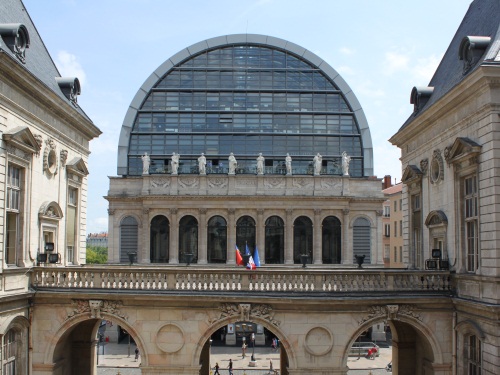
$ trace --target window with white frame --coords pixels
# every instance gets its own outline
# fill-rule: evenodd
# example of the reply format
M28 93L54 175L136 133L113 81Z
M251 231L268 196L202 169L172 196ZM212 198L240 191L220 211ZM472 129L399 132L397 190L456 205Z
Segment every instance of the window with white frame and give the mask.
M394 246L394 262L397 262L397 248L398 247Z
M5 248L6 254L5 258L7 264L16 265L21 255L20 252L20 244L23 236L22 227L23 183L23 173L24 169L9 163L7 175L7 199L6 206L7 210L6 231L6 239Z
M77 228L77 224L78 198L78 189L69 186L68 191L67 209L66 220L66 257L68 263L71 264L75 261L75 245L77 238L76 234Z
M386 237L390 237L390 224L385 224L384 227L384 234Z
M400 262L403 262L403 250L402 246L399 246L399 256Z
M466 257L466 263L467 271L471 272L475 272L478 267L478 210L477 187L477 181L476 176L472 176L464 178L464 182L463 191L464 195L463 199L464 205L463 215L464 213L463 221L465 237Z
M397 221L394 221L394 237L397 237L397 231L398 233L397 228L398 230L397 225Z
M6 334L3 339L2 358L2 375L16 375L16 365L18 348L18 344L16 332L11 328Z
M466 357L467 375L481 375L481 342L478 337L474 335L471 335L466 338Z
M412 244L414 255L415 265L417 268L422 266L422 262L421 235L421 228L422 222L421 217L420 194L416 194L411 196L411 203L412 211L411 215L412 233Z
M384 217L390 217L390 205L386 205L383 207L384 213Z

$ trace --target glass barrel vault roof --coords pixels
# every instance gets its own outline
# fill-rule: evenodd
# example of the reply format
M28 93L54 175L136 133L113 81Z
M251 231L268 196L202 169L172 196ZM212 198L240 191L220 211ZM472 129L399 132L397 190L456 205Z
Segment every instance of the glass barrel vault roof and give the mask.
M185 49L168 60L152 74L137 93L125 118L120 137L118 157L118 175L142 175L141 155L148 152L154 165L167 166L173 152L180 154L187 171L195 169L197 159L201 153L205 154L209 165L213 163L222 166L232 151L235 155L242 171L254 172L255 159L259 153L263 154L269 167L280 165L288 152L292 158L297 175L306 170L316 153L322 154L325 173L339 173L340 157L344 150L351 157L350 175L354 177L373 175L371 138L365 116L356 98L346 83L332 68L317 56L298 46L280 39L258 35L230 35L207 40Z

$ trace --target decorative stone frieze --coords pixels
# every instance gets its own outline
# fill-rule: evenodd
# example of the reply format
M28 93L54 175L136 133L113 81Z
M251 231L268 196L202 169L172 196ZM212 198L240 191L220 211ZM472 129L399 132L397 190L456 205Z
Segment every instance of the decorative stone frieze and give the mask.
M272 177L270 178L266 178L264 181L264 187L269 188L284 188L285 186L285 179L282 177Z
M60 153L60 157L61 167L64 167L66 163L68 156L68 150L61 150Z
M434 184L444 180L444 162L440 150L436 149L433 153L433 156L430 167L430 181Z
M183 188L195 188L199 187L199 178L195 177L183 177L179 178L179 185Z
M274 315L272 312L272 306L265 304L254 305L248 304L240 304L224 303L219 306L220 314L219 314L211 319L209 319L209 323L213 324L228 317L234 317L238 316L238 320L245 321L251 320L251 317L259 318L267 321L275 326L279 326L281 322L274 319Z
M54 140L49 138L45 141L46 145L44 150L43 159L43 170L50 175L56 175L58 170L58 165L59 161L57 157L56 150L56 144Z
M226 188L227 186L227 181L229 181L225 178L215 177L217 178L209 178L208 181L208 187L211 188L215 188L219 189Z
M425 175L427 174L429 161L428 158L426 158L420 161L420 166L422 174Z
M170 180L169 178L161 177L153 178L152 178L150 182L150 186L153 188L166 188L170 186Z
M127 321L128 317L120 311L121 301L96 300L73 299L72 304L74 307L72 312L67 315L67 320L77 315L84 314L89 314L91 318L102 318L102 313L105 313L119 317Z
M388 305L386 306L370 306L368 309L368 314L362 318L359 322L360 326L369 321L378 318L382 317L386 317L386 320L398 320L398 316L403 316L410 317L422 321L421 315L417 313L412 305Z
M310 179L304 178L294 178L292 184L294 188L305 189L311 188L313 187L313 183Z

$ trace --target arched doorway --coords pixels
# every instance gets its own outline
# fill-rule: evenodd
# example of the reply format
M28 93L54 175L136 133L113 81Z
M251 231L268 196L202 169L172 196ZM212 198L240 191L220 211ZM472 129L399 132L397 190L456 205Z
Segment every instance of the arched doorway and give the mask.
M137 368L144 362L148 355L142 353L143 346L140 342L136 332L130 327L126 326L123 321L116 320L111 317L94 318L86 319L80 316L74 324L68 323L61 327L57 342L53 348L48 347L49 355L48 363L54 364L53 374L70 375L98 375L98 367L104 367L109 368L116 364L116 358L120 358L119 367ZM119 343L120 331L130 338ZM135 357L135 348L141 354L136 361ZM118 332L115 337L112 332Z
M399 319L385 322L381 320L372 322L360 328L354 338L346 349L345 363L349 369L347 375L359 373L360 369L373 368L385 368L389 365L393 375L414 375L423 374L430 375L434 374L433 366L437 357L434 352L431 332L424 332L423 327L418 327L410 322ZM384 338L380 337L383 332Z
M235 374L242 373L265 373L271 369L278 370L280 375L288 375L289 361L286 345L281 344L283 338L277 330L252 320L246 321L237 320L215 327L205 336L199 362L201 366L199 375L209 375L211 370L217 365L221 374L227 374L230 359ZM272 342L276 343L274 347Z

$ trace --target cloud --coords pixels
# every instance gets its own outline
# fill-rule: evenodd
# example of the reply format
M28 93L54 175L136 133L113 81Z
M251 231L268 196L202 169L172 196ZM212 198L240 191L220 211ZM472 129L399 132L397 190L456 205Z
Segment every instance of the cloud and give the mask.
M425 58L421 58L417 60L417 64L412 68L412 72L416 83L417 82L428 83L434 74L443 56L434 55L434 54Z
M336 71L342 75L354 75L355 73L354 69L352 69L352 67L346 65L342 66L337 67Z
M107 232L108 230L108 217L99 217L92 219L88 220L87 227L87 233L96 233Z
M355 50L351 49L347 47L343 47L339 49L339 52L344 55L351 55L355 53Z
M81 85L84 85L86 80L86 75L76 56L68 52L63 50L57 54L56 64L60 72L62 77L77 77L79 80Z
M409 55L404 54L396 52L386 52L385 55L385 70L386 74L391 74L397 71L405 71L409 69L409 63L411 60Z

